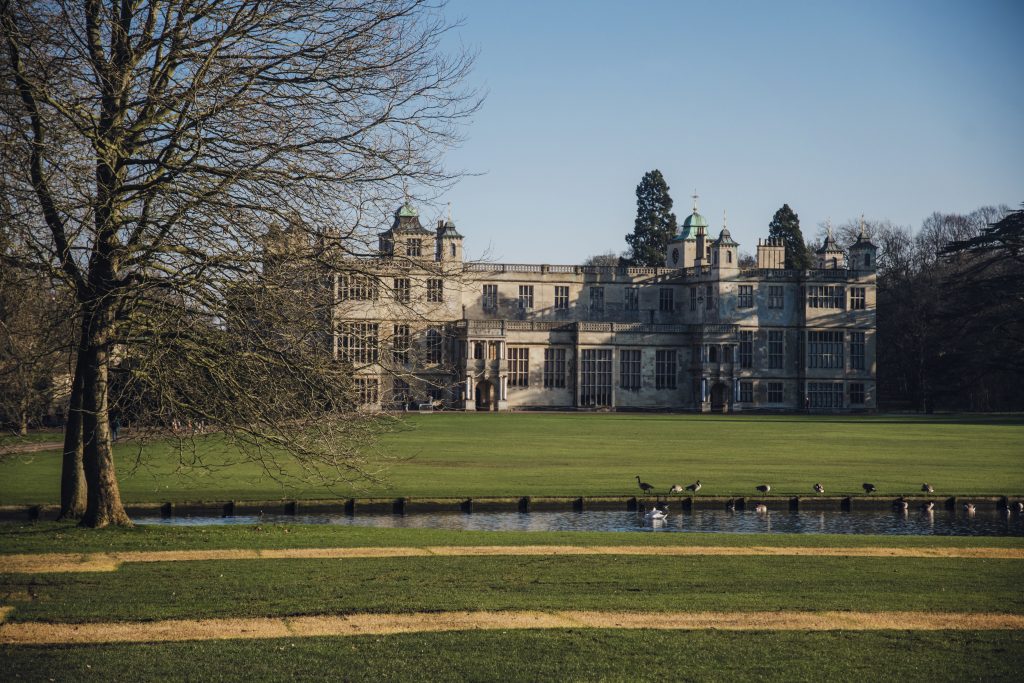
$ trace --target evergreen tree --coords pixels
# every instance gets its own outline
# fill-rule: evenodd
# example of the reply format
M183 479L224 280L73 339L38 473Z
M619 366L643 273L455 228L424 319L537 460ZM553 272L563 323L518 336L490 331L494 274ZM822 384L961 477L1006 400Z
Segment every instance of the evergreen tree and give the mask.
M669 188L660 171L656 169L645 174L636 189L637 201L637 214L633 233L626 235L625 239L633 255L627 264L634 266L647 267L663 266L668 243L676 233L677 227L676 215L671 211L673 203L669 193Z
M798 215L785 203L775 214L769 226L769 237L775 239L782 239L785 245L785 268L790 269L806 270L813 266L813 257L803 238L799 223Z

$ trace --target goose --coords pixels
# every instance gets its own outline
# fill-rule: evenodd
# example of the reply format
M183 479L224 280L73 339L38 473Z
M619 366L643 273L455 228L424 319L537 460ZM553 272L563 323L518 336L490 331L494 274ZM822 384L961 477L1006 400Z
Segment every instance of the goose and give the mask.
M826 491L821 483L815 483L813 488L815 492L819 494L822 494Z
M755 507L755 512L759 514L763 514L767 513L768 510L766 505L764 504L757 504Z
M686 491L691 491L696 494L702 487L701 481L697 480L696 482L686 487Z
M671 494L677 493L676 494L684 492L684 487L679 484L675 484L669 489L668 493Z
M963 505L963 509L966 514L971 515L975 514L976 508L973 503L966 503Z
M641 481L639 476L636 476L637 481L639 486L643 492L643 493L648 494L653 491L654 487L648 483Z
M756 491L757 490L763 494L766 494L770 492L771 488L771 486L767 484L763 484L756 487Z
M934 489L932 485L928 483L923 483L921 487L921 491L923 492L930 493L934 493Z
M922 504L920 509L924 513L928 514L933 513L934 509L934 502L929 501L928 503Z
M1016 512L1020 513L1024 513L1024 502L1019 501L1015 504L1015 508Z
M867 494L873 493L877 490L875 485L870 483L862 483L862 487Z

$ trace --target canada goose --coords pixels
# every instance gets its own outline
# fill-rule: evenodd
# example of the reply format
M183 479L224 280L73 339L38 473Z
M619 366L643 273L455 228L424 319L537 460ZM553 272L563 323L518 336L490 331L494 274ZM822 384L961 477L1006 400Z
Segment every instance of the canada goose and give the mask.
M669 490L668 494L679 493L684 493L684 487L679 484L674 484Z
M648 483L641 481L639 476L636 476L637 481L639 486L644 493L647 494L651 493L653 491L654 487Z
M932 485L928 483L923 483L921 487L921 491L923 492L930 493L934 493L934 489Z
M699 479L696 482L686 487L686 491L693 491L691 492L696 493L701 489L702 485Z
M767 484L763 484L765 485L760 485L756 487L756 491L757 490L763 494L766 494L770 492L771 488L771 486Z
M862 487L867 495L876 491L876 485L869 483L862 483Z
M821 483L815 483L813 488L815 492L819 494L822 494L826 491Z
M759 514L762 514L767 513L768 510L766 505L764 504L757 504L755 507L755 512Z
M975 514L976 510L974 503L966 503L963 505L963 509L966 514L971 515Z

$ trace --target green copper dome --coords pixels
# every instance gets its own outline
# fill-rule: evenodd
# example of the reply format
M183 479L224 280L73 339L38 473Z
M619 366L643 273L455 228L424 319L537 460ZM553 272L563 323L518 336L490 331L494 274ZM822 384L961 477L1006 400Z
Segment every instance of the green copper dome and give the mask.
M696 228L700 227L707 228L708 226L707 220L700 214L696 212L694 212L683 221L684 232L687 232L687 228Z
M419 215L417 209L408 202L405 202L401 207L397 213L397 217L415 217Z

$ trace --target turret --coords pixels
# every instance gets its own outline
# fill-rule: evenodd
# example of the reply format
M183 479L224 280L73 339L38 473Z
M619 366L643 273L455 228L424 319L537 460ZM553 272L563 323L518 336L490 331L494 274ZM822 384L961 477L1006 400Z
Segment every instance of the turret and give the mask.
M775 238L769 238L763 241L759 239L757 247L757 267L760 269L785 269L785 244L781 239Z
M422 259L429 259L435 255L436 249L435 243L436 237L435 233L424 228L420 223L417 209L407 201L395 212L392 228L381 234L379 238L379 247L382 255L401 258Z
M435 260L440 262L461 263L463 258L463 237L457 230L451 216L450 206L447 220L439 220L436 235L436 245Z
M711 245L707 238L706 230L708 224L706 220L697 210L697 202L698 196L695 191L692 213L684 220L681 235L688 236L693 235L693 252L685 254L684 263L690 263L696 267L707 267L709 263ZM689 244L685 240L684 245Z
M729 231L726 226L726 217L723 211L723 227L718 237L712 244L712 252L711 267L720 271L738 271L738 243L733 240Z
M819 269L844 269L846 266L846 259L844 251L839 247L832 234L831 225L829 225L826 238L823 244L816 252L816 267Z
M870 240L865 233L863 216L861 216L860 225L860 230L856 241L849 247L850 263L848 269L858 271L869 271L874 272L877 267L876 260L877 248Z

